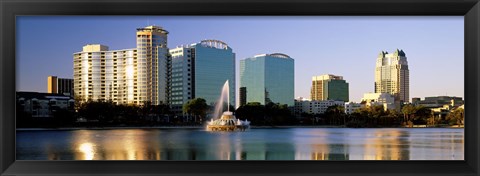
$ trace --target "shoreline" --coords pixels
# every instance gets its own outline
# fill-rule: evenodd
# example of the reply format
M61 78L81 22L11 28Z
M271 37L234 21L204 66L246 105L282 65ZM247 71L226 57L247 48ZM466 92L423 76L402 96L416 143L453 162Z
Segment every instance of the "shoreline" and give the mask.
M16 128L16 131L47 131L52 130L50 131L59 130L57 131L66 130L105 130L128 129L201 129L206 128L203 126L155 126L151 127L70 127L48 128ZM298 128L334 128L357 129L368 129L391 128L413 129L432 128L453 128L455 129L460 128L464 129L464 127L449 126L443 127L414 127L410 128L404 127L382 127L360 128L351 128L340 126L253 126L249 128L252 129L275 129Z

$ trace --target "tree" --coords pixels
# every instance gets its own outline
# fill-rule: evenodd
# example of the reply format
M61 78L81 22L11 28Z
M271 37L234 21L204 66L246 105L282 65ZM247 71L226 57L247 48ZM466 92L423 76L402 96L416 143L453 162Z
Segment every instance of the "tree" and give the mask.
M421 105L415 107L415 111L414 116L415 114L415 118L414 120L416 124L427 124L429 118L431 120L432 112L429 108L427 108Z
M462 108L458 108L448 113L448 114L446 118L449 122L450 125L454 125L455 124L459 126L462 125L464 125L464 109Z
M183 112L189 114L191 114L200 118L200 122L206 115L207 111L209 107L207 104L205 99L201 98L196 98L187 102L182 108Z
M415 112L416 114L416 110L415 106L414 106L410 104L407 104L409 105L405 105L402 109L402 113L404 114L404 124L408 124L411 128L413 126L412 117L413 119ZM413 118L412 116L413 114Z
M259 125L264 125L266 124L266 120L265 107L258 102L250 102L245 105L243 105L236 109L236 113L235 114L237 118L245 120L246 119L250 121L251 121L252 124Z
M335 105L333 106L329 106L325 112L324 114L326 115L329 120L331 125L335 125L344 124L345 126L345 116L346 116L344 107L343 106Z

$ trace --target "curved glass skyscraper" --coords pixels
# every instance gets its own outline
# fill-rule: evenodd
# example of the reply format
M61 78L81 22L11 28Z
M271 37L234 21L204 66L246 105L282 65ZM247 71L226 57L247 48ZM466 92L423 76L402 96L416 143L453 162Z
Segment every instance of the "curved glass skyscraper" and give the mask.
M181 112L182 105L188 102L188 100L196 98L201 98L205 99L208 105L215 105L219 99L221 94L221 90L226 81L229 80L229 85L230 105L235 106L235 54L227 44L218 40L204 40L200 42L185 46L181 46L170 50L172 68L171 71L171 83L170 101L173 111L177 112Z
M292 107L294 106L294 59L285 54L277 53L272 54L267 54L257 55L251 58L247 58L240 61L240 81L241 103L258 102L264 105L270 102L275 103L286 104Z

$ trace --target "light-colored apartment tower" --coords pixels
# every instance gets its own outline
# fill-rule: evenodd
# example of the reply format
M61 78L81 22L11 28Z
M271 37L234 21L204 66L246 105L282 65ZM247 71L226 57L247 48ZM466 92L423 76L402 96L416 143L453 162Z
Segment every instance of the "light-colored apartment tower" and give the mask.
M145 103L158 104L166 104L168 99L167 94L168 85L167 78L168 59L167 36L168 32L162 28L157 26L150 26L143 28L138 28L136 35L137 48L117 50L111 50L106 46L98 44L91 44L84 46L81 52L74 53L74 88L75 96L84 101L91 100L112 101L119 104L135 104L140 105Z
M137 76L136 81L138 88L137 94L141 100L150 102L153 104L168 104L168 78L167 74L168 70L168 57L167 38L168 32L162 28L157 26L149 26L144 28L138 28L136 37L137 39L138 61L136 67Z
M387 52L382 51L379 55L376 62L375 75L375 93L389 93L394 95L396 101L409 102L409 72L407 59L405 54L403 50L399 50L397 49L394 53L390 54Z
M312 77L311 96L310 95L311 100L335 100L347 102L349 101L349 86L347 82L343 79L343 76L339 76L330 74L324 74L326 75L314 76Z

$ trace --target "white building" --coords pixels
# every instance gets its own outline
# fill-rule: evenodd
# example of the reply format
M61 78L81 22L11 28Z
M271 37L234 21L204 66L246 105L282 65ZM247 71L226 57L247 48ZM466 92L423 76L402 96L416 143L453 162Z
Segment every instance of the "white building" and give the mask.
M306 99L301 99L299 98L295 100L295 113L297 116L302 114L303 113L317 114L321 114L325 113L328 108L328 107L337 105L340 106L344 106L346 102L340 101L331 100L319 101L313 101Z
M381 105L383 106L385 110L395 110L396 108L395 102L395 98L392 94L386 93L365 93L363 99L362 97L362 102L365 102L367 107L369 106L376 105Z
M361 108L365 106L366 105L360 104L362 103L349 102L345 102L345 112L346 114L350 114L356 111L356 110Z
M73 54L74 82L74 88L75 96L80 98L84 101L89 100L110 100L116 103L123 104L142 104L149 101L153 104L158 104L167 103L168 97L167 93L168 83L167 77L168 65L167 31L160 27L156 26L149 26L144 28L138 28L136 34L137 47L132 49L113 50L109 50L107 46L97 44L93 44L84 46L82 51Z

